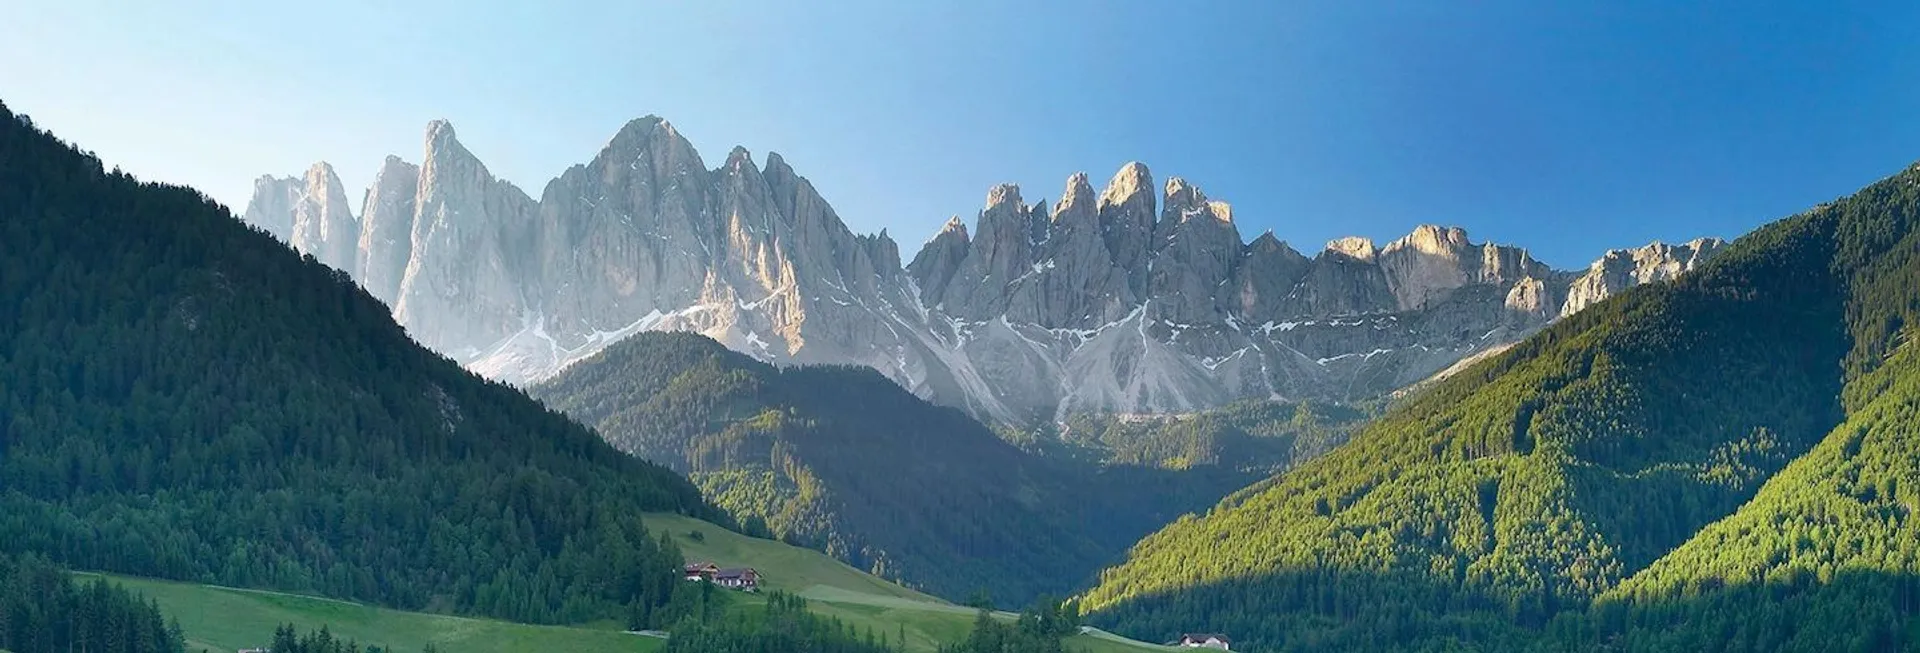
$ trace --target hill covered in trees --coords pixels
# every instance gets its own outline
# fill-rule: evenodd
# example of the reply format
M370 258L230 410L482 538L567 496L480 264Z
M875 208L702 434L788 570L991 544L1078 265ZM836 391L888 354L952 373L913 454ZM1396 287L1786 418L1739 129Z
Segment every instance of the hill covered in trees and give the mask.
M684 333L643 333L631 337L530 391L535 396L596 428L619 448L688 473L716 504L732 513L751 531L764 529L783 539L820 549L859 568L956 599L987 589L996 600L1023 603L1042 593L1062 594L1090 580L1095 570L1116 559L1128 543L1184 512L1203 507L1251 479L1239 473L1185 474L1146 467L1102 466L1025 453L958 410L929 404L869 368L846 366L777 367L753 360L702 336Z
M1920 380L1908 343L1920 308L1920 167L1875 183L1854 196L1762 228L1695 273L1600 303L1398 405L1339 449L1145 539L1085 597L1091 622L1146 639L1184 630L1223 631L1260 650L1589 647L1643 650L1772 650L1783 647L1885 650L1890 642L1920 645L1920 633L1899 630L1916 616L1912 482L1920 478L1913 388Z
M1143 466L1171 469L1204 469L1210 473L1237 472L1259 477L1269 475L1318 456L1343 443L1374 411L1371 403L1359 406L1313 401L1249 400L1191 414L1142 415L1074 414L1056 428L1001 432L1003 437L1025 449L1114 465Z
M22 558L0 554L0 650L18 653L58 653L78 650L105 653L185 653L185 641L178 624L166 618L154 604L103 579L77 584L66 571L35 555Z
M487 382L412 342L381 305L344 276L239 223L227 210L194 190L141 182L71 148L0 105L0 553L37 553L71 567L228 585L307 591L410 609L481 614L534 622L623 619L633 623L671 622L673 615L656 614L679 586L677 550L641 527L641 511L664 511L718 517L685 478L610 448L592 432L503 385Z

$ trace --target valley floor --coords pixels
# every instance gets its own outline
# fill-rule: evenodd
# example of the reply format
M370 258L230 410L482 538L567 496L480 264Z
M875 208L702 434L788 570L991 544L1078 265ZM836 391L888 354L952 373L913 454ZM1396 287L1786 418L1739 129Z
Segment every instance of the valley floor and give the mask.
M515 653L538 651L629 653L662 650L665 642L661 637L624 632L614 623L562 627L529 625L491 620L399 611L320 597L81 572L82 578L105 577L158 602L165 614L178 619L187 636L189 650L228 653L267 646L277 626L292 624L303 632L326 626L336 636L402 653L420 652L429 643L448 653ZM817 552L740 535L706 522L677 515L655 514L646 517L649 528L670 532L689 559L757 568L764 576L767 589L792 592L806 598L815 613L835 617L857 629L906 636L909 651L930 653L943 644L964 640L977 612L861 572ZM1080 653L1133 653L1171 650L1089 628L1067 640L1068 650ZM764 602L764 596L740 593L735 610L758 609ZM1009 620L1015 615L1003 612L996 615Z

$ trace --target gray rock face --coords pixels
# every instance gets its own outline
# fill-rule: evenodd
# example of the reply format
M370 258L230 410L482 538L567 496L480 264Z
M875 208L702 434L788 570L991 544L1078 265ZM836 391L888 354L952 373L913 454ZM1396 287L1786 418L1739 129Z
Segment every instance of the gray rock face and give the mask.
M1552 271L1516 247L1472 243L1462 229L1424 226L1380 249L1366 238L1340 238L1310 259L1269 233L1243 244L1230 207L1176 176L1157 188L1146 165L1127 163L1097 190L1084 173L1071 176L1057 203L1027 202L1013 184L992 187L973 225L951 218L902 268L899 247L887 234L854 235L808 180L776 153L760 164L738 147L713 169L667 121L651 116L627 123L589 162L571 167L546 185L538 201L491 175L443 121L429 125L421 167L388 158L354 221L330 168L319 164L303 179L261 177L244 219L346 270L393 309L413 337L492 378L519 383L543 378L627 335L646 330L693 330L775 363L831 363L873 366L918 394L1003 423L1034 423L1076 412L1180 412L1262 397L1353 399L1380 396L1507 345L1565 314L1634 284L1671 278L1712 255L1720 241L1615 251L1581 275Z
M1128 289L1135 298L1147 294L1148 273L1145 262L1152 254L1156 209L1156 198L1152 178L1147 166L1138 162L1130 162L1122 167L1109 181L1100 196L1098 212L1100 227L1115 266L1126 272Z
M1008 318L1051 328L1078 328L1107 322L1129 313L1135 301L1124 270L1115 266L1100 228L1096 197L1084 173L1071 176L1060 200L1047 220L1044 239L1033 245L1028 269L1008 271L1014 275L1006 284ZM1039 219L1039 207L1030 213L1030 225ZM987 280L980 280L982 286L992 285Z
M311 255L324 264L350 273L355 270L360 232L359 221L353 214L343 187L332 167L323 161L311 167L306 174L303 193L293 205L291 245L300 252Z
M363 202L361 232L356 254L355 277L372 295L391 306L396 302L407 266L412 256L412 233L420 171L419 167L390 155L384 162Z
M456 138L451 124L437 120L429 126L416 195L416 212L410 234L412 255L406 267L393 304L396 319L418 342L458 358L470 358L481 353L483 344L498 341L518 330L528 308L524 285L534 280L527 244L533 241L535 205L522 191L494 177Z
M255 180L253 194L242 217L242 221L259 228L283 242L290 243L292 239L294 207L300 200L305 190L305 183L301 178L264 175Z
M1235 269L1226 292L1219 297L1221 311L1264 321L1286 318L1287 302L1293 290L1313 265L1312 261L1267 231L1244 248L1241 261Z
M1699 238L1677 246L1656 242L1639 248L1610 250L1592 264L1587 271L1572 283L1560 315L1569 315L1632 286L1648 282L1669 280L1695 268L1725 246L1725 241L1717 238Z
M906 273L912 278L918 280L918 296L924 304L939 304L944 298L947 287L968 255L971 242L965 223L955 216L948 220L934 237L928 240L906 269Z

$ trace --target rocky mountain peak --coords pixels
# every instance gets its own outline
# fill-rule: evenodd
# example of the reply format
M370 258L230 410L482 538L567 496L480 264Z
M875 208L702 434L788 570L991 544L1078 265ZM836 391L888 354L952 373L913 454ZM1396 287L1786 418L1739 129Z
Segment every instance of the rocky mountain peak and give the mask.
M534 202L515 186L499 180L456 139L451 123L438 119L428 124L416 195L416 211L410 235L412 253L394 301L395 317L417 340L440 351L462 358L474 355L482 344L498 341L518 328L528 308L523 287L537 276L523 248L534 239Z
M1233 221L1233 213L1231 205L1227 202L1219 200L1209 200L1207 204L1211 217L1220 222L1231 224Z
M362 226L356 256L355 278L375 297L391 305L396 301L407 263L411 256L411 235L419 178L419 167L405 161L398 156L388 155L363 199L361 214Z
M1168 179L1164 189L1163 211L1170 215L1176 215L1175 210L1182 211L1196 208L1205 203L1205 197L1198 188L1190 184L1183 178L1176 176Z
M1648 282L1669 280L1697 267L1722 249L1726 243L1718 238L1698 238L1677 246L1656 241L1642 247L1610 250L1589 266L1588 271L1571 284L1560 315L1569 315L1634 285Z
M650 114L627 122L617 131L609 142L609 147L618 148L620 144L631 143L642 143L653 140L659 136L671 135L673 131L672 125L659 116Z
M854 235L810 182L783 156L769 151L760 167L741 146L713 169L667 121L651 116L625 123L590 162L570 167L546 185L538 202L490 173L441 120L428 124L419 167L393 156L384 161L355 219L331 166L317 165L300 177L258 179L245 219L350 273L375 296L387 301L412 336L487 376L514 382L538 379L629 334L650 330L698 330L735 349L773 361L868 365L877 368L915 392L991 419L1025 423L1083 411L1151 412L1196 410L1250 397L1357 399L1391 391L1478 353L1522 337L1558 316L1631 284L1678 275L1718 249L1716 240L1612 252L1580 278L1549 270L1516 247L1471 243L1461 228L1424 225L1381 249L1365 238L1341 238L1311 259L1268 232L1243 243L1231 207L1178 176L1157 183L1143 163L1124 164L1097 193L1084 172L1070 177L1056 204L1027 203L1012 183L992 187L974 222L949 218L902 269L898 246L888 233ZM354 242L350 258L328 249Z
M1348 236L1330 241L1326 246L1324 252L1363 262L1371 262L1375 260L1377 252L1372 240L1368 238L1355 236Z
M1470 245L1466 231L1459 227L1444 227L1432 224L1423 224L1417 226L1411 233L1387 245L1382 252L1388 252L1409 249L1423 253L1435 255L1455 255L1468 249Z
M1009 183L996 184L988 190L985 207L989 211L1004 207L1019 207L1024 213L1025 205L1021 198L1021 189L1017 184Z
M1146 293L1148 259L1154 234L1158 200L1150 171L1147 166L1139 162L1129 162L1121 167L1108 182L1100 197L1098 215L1104 239L1114 264L1125 272L1129 289L1133 295L1140 296Z
M950 217L943 225L936 237L952 234L956 236L960 241L965 242L968 238L968 233L966 223L957 215Z
M436 119L429 122L426 129L425 136L428 152L449 144L457 144L457 137L452 123L445 119Z
M753 163L750 152L743 146L734 146L730 151L722 167L733 172L740 172L742 168L752 168L757 177L759 170Z
M1053 209L1050 220L1055 223L1065 222L1076 225L1093 225L1097 217L1097 198L1090 184L1088 176L1085 172L1077 172L1069 177L1060 199Z
M283 242L290 243L292 238L294 205L300 200L305 188L304 179L263 175L255 180L253 192L241 220L254 225Z
M1272 230L1265 230L1248 244L1249 253L1262 252L1274 252L1284 249L1291 251L1291 247L1276 236Z
M1125 164L1113 175L1103 190L1100 199L1102 207L1124 205L1138 197L1144 197L1151 202L1153 186L1150 170L1144 163L1133 161Z
M927 241L906 268L909 277L915 280L918 287L920 301L923 305L932 306L944 302L948 285L967 257L969 252L970 240L965 222L958 216L952 216L934 237Z
M771 181L778 179L782 185L790 183L799 176L778 152L768 152L763 166L762 175Z
M323 161L313 164L305 174L303 191L293 208L291 245L300 252L312 255L322 263L351 273L355 268L360 229L358 220L353 214L343 186L331 165Z

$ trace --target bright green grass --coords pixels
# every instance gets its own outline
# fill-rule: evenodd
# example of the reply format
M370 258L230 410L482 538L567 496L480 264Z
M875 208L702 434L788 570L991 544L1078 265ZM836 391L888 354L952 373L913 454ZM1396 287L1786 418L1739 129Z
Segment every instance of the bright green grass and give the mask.
M746 537L703 521L675 514L651 514L644 516L649 529L669 531L689 562L711 562L723 567L747 565L761 574L762 587L796 593L807 599L813 612L837 618L862 632L871 629L877 638L882 633L893 643L904 633L909 652L917 653L935 651L940 644L964 640L976 616L975 609L956 605L862 572L817 551L795 547L780 542ZM1067 640L1068 650L1089 653L1134 653L1170 650L1103 633L1074 636ZM758 609L765 601L752 595L742 595L736 610ZM694 530L702 534L698 540L692 536ZM1012 618L1012 614L1000 613L1000 618Z
M335 600L252 590L243 590L119 576L106 577L159 602L163 612L179 621L187 637L190 650L228 653L239 649L267 647L277 626L291 623L304 632L327 626L335 635L405 653L417 653L430 641L443 651L466 653L515 653L537 651L564 651L622 653L657 651L664 647L663 640L623 633L616 630L525 625L505 622L397 611Z
M791 546L781 542L747 537L703 521L676 514L646 514L644 520L650 530L669 532L689 562L711 562L722 567L751 566L760 574L763 587L805 595L811 589L818 587L833 588L866 595L893 597L928 603L944 603L939 599L860 571L817 551ZM696 531L703 535L698 541L690 534Z
M326 626L339 636L405 653L417 653L429 642L450 653L514 653L547 651L636 653L661 650L663 640L623 633L614 628L533 626L496 621L397 611L324 598L107 575L111 579L158 601L164 612L180 621L192 649L223 653L268 645L276 626L292 623L304 632ZM761 573L764 587L796 593L808 599L811 610L897 642L903 632L910 653L931 653L941 645L965 639L977 612L858 571L819 552L741 535L706 522L677 515L651 514L645 517L649 528L669 531L690 561L706 561L725 566L751 566ZM1068 650L1082 653L1135 653L1171 650L1097 632L1068 638ZM758 610L765 602L763 596L737 593L735 610Z

